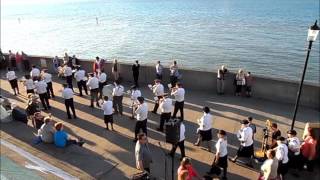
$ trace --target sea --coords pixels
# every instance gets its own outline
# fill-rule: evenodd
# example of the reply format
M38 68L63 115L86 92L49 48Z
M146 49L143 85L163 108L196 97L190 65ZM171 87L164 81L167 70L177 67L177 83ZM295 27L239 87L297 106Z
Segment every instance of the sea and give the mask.
M122 62L132 63L137 59L142 64L154 64L159 60L165 65L171 64L173 60L177 61L180 68L194 69L204 71L216 71L219 66L224 65L231 71L242 69L256 75L300 81L308 47L307 36L307 30L317 19L319 22L319 0L64 0L1 0L1 48L2 52L15 51L23 51L29 55L63 56L66 51L70 55L74 54L79 58L92 60L97 56L110 60L115 58ZM306 81L319 84L320 48L319 39L314 43L310 55L306 76Z

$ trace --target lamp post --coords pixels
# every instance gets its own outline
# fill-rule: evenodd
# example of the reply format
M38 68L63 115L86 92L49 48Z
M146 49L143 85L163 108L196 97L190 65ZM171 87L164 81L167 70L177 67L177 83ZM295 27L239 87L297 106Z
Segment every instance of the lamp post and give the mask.
M317 21L315 21L315 24L308 29L308 34L307 41L309 41L309 45L307 51L307 56L305 62L303 71L300 84L299 87L299 91L298 89L297 96L295 106L294 113L291 126L291 131L292 129L293 131L296 118L297 111L299 106L300 98L302 90L303 82L304 82L305 74L308 62L309 56L311 50L312 44L316 39L320 29L317 25Z

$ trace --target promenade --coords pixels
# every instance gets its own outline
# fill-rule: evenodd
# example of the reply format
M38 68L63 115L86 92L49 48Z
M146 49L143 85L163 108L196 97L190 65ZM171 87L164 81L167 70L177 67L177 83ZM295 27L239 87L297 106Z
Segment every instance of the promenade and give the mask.
M89 108L90 96L74 96L77 119L67 119L63 100L59 91L65 81L54 76L53 85L56 97L50 100L51 110L44 112L52 114L54 121L64 122L65 128L70 135L83 138L85 142L83 148L72 146L65 149L58 149L53 145L43 144L33 145L32 140L36 131L29 122L27 126L19 122L12 122L1 125L1 139L17 146L37 157L63 170L73 176L82 179L125 179L138 172L135 168L134 145L133 141L135 120L129 119L131 112L129 108L130 100L127 95L124 99L124 116L114 116L114 125L115 131L105 131L102 110ZM239 145L235 135L240 127L240 121L252 115L257 128L255 148L259 150L266 119L277 123L283 135L286 136L286 132L290 127L294 105L253 98L238 97L227 95L218 97L215 92L193 91L186 89L185 121L186 129L186 155L192 158L192 164L201 176L209 170L209 166L213 160L213 154L199 147L193 146L196 139L197 120L202 114L201 110L204 105L210 107L213 115L214 138L212 148L216 139L216 133L218 129L224 129L228 134L228 146L229 156L234 156ZM160 115L149 113L148 118L148 137L153 157L153 163L151 167L152 176L158 179L164 179L164 161L165 157L163 151L171 149L171 145L165 143L165 135L155 130L159 123ZM26 93L23 86L19 83L20 95L13 96L9 83L5 78L6 71L2 70L0 83L2 96L7 97L16 102L19 107L24 108L26 104ZM319 122L320 112L315 109L299 107L295 128L301 138L305 122ZM237 165L229 161L228 178L237 180L246 179L257 179L258 171ZM301 172L300 178L293 177L289 172L287 179L320 179L320 172L316 169L313 173ZM153 109L153 96L146 84L141 84L142 95L147 99L149 110ZM171 160L167 158L167 179L171 178ZM8 156L11 152L1 145L1 156ZM40 175L47 179L60 179L49 173ZM179 155L176 155L174 172L176 172L179 161ZM14 160L24 167L24 159ZM125 84L126 91L130 84ZM163 145L160 149L158 142ZM178 148L177 154L181 153ZM77 94L78 89L74 88Z

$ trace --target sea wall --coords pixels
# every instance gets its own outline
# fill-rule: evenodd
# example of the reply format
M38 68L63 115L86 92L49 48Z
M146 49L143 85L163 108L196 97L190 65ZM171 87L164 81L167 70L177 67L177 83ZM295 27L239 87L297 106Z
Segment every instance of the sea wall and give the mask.
M299 82L288 80L259 76L254 76L254 84L252 88L253 96L256 98L260 98L290 104L292 107L295 102L297 93L299 86ZM212 92L212 94L216 94L216 72L209 72L186 69L180 69L182 76L182 82L185 88L194 90ZM309 83L304 83L300 104L304 106L314 108L320 110L320 85ZM152 83L155 77L155 66L142 65L140 69L139 83L145 84ZM125 82L132 82L133 80L131 68L132 64L126 64L120 63L121 76ZM46 62L48 68L52 73L52 57L36 56L30 56L29 58L30 64L41 65L40 60L41 59ZM226 75L225 90L226 94L233 94L234 92L233 81L235 74L231 72ZM91 72L93 62L88 60L82 60L81 58L80 63L87 72ZM112 77L111 69L112 65L112 62L106 62L105 69L108 77ZM166 66L164 70L164 83L169 84L169 70Z

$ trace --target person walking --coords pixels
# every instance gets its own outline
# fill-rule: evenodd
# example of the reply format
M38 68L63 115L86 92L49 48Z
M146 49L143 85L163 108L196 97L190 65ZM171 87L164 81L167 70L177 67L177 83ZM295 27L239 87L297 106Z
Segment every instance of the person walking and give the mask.
M18 85L17 78L15 72L16 71L11 70L11 68L6 69L8 70L7 75L6 73L6 77L10 84L13 91L14 91L14 95L20 94Z
M163 67L161 63L160 62L159 60L156 65L156 79L162 80L163 74Z
M70 108L73 114L74 119L76 119L77 118L74 106L74 102L73 97L74 94L71 88L68 87L68 84L63 84L63 88L64 88L62 92L62 96L64 99L66 110L68 118L69 119L71 119L71 115L70 110Z
M89 79L86 85L88 86L90 90L91 102L90 107L94 108L94 101L96 101L96 106L99 107L100 107L99 103L98 102L98 97L99 85L99 81L97 77L95 77L93 73L89 73Z
M52 82L52 76L51 74L47 72L47 69L43 69L42 72L42 76L44 80L47 84L47 90L48 98L52 97L53 98L55 97L54 94Z
M305 164L304 168L306 168L309 172L313 172L315 163L317 156L317 141L315 133L313 129L309 127L307 133L308 134L304 137L304 141L301 146L302 162L304 166Z
M138 140L136 143L135 150L136 168L141 171L145 171L149 173L150 174L151 172L150 165L152 162L152 154L148 145L148 142L146 134L142 133L138 135Z
M133 65L132 64L132 69L134 81L134 86L135 84L138 88L139 85L138 84L139 73L140 65L137 59Z
M79 91L80 96L83 96L82 89L84 89L86 95L88 95L88 93L86 83L85 70L84 70L80 67L79 66L76 68L77 70L74 75L74 76L77 82L77 84Z
M199 127L197 130L198 138L196 142L197 143L194 143L195 146L199 146L202 141L206 141L207 143L208 151L211 152L211 146L210 142L212 139L212 116L210 113L210 108L208 107L204 107L203 110L203 115L198 121Z
M179 147L181 154L180 160L181 158L182 160L185 156L185 147L184 143L185 139L185 126L183 122L184 121L180 121L179 136L179 140L176 144L172 144L172 148L169 154L169 155L173 157L176 151L177 147Z
M99 82L99 98L102 99L102 90L105 85L107 85L107 75L104 70L105 69L101 69L99 73L97 74L99 74L98 78Z
M115 88L114 86L112 94L113 96L113 106L115 114L118 114L123 115L123 103L122 105L124 91L124 87L121 85L119 80L118 79L115 83Z
M118 80L120 76L120 67L117 60L115 59L114 59L112 67L112 73L114 77L114 81Z
M174 110L172 118L176 118L176 115L179 110L180 112L180 119L183 120L184 120L184 104L185 94L185 90L182 86L182 84L178 82L177 84L176 82L176 87L171 89L173 90L172 91L171 96L172 94L175 98L175 101Z
M281 180L284 180L286 175L288 171L288 164L289 160L288 155L288 148L286 144L285 143L285 138L281 136L280 135L277 139L277 142L278 146L272 150L275 150L276 152L276 157L278 161L278 168L277 173L278 171L278 176L281 176Z
M72 76L73 74L71 66L68 66L68 64L65 64L64 67L64 75L66 78L66 83L69 85L67 86L73 90L73 86L72 79L73 81Z
M169 98L167 93L164 93L159 100L160 105L159 105L161 112L160 119L160 123L159 128L157 128L158 131L163 132L164 128L164 124L170 120L172 109L173 109L172 100L173 99Z
M265 160L261 167L261 172L259 176L258 180L278 180L277 170L278 168L278 162L277 158L275 158L276 153L273 150L269 150L266 152L267 160Z
M39 96L41 102L44 109L47 110L51 108L50 103L49 105L49 100L47 92L47 83L41 78L39 81L35 82L35 87L36 91Z
M301 144L299 139L300 138L296 137L297 133L295 130L290 130L288 131L287 132L287 136L288 152L288 156L289 160L290 160L288 165L295 170L299 170L302 169L301 163L300 163L302 159L301 156L300 152L300 148ZM295 176L299 176L297 172L294 172Z
M113 102L110 100L109 100L108 96L104 96L104 102L102 104L102 108L104 115L104 121L106 126L106 130L109 130L108 124L110 123L112 132L114 130L113 125Z
M156 83L152 86L151 85L149 86L150 88L153 92L156 97L155 98L155 103L152 113L157 114L157 112L159 105L159 100L164 93L164 87L161 83L161 80L157 79L153 81Z
M131 118L134 119L134 116L135 112L138 102L137 98L142 96L141 91L136 87L138 86L133 85L131 88L131 102L132 100L131 106L132 110L132 114Z
M146 136L147 134L147 126L148 108L147 103L145 102L143 97L138 97L138 103L137 108L135 112L136 116L136 120L135 131L135 137L134 142L138 141L137 140L137 135L139 134L140 128Z
M225 74L229 71L224 67L226 66L222 65L221 68L218 69L217 76L217 91L218 95L223 95L224 93L225 76Z

